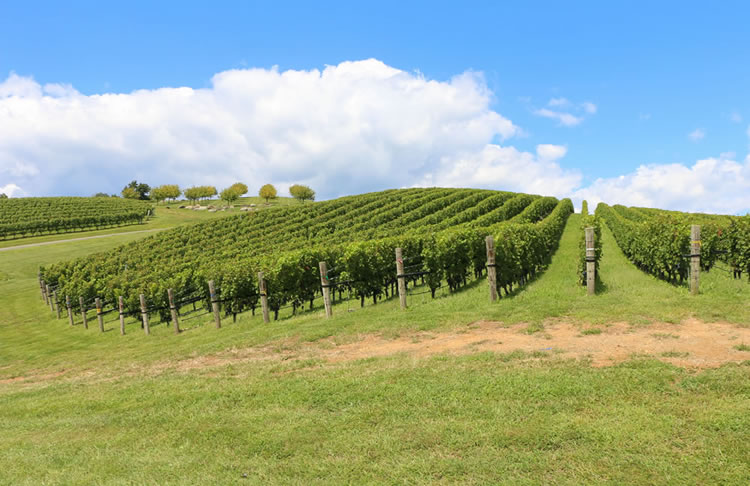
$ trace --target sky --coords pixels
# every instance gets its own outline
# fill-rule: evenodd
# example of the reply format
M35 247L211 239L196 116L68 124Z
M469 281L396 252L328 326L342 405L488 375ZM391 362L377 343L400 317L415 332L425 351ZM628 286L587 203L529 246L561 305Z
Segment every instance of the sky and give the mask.
M293 183L309 184L321 199L389 188L423 186L476 187L569 197L579 206L581 200L742 215L750 210L750 4L739 2L401 2L122 2L43 2L3 0L0 10L0 191L12 197L117 193L132 179L150 184L213 185L220 189L240 180L253 192L269 181L283 192Z

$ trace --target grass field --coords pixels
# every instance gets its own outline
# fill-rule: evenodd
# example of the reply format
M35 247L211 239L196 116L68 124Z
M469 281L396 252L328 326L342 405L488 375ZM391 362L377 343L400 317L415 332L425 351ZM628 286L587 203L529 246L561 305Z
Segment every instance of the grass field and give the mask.
M211 327L211 315L198 315L181 323L187 331L178 336L158 322L147 337L133 320L123 338L109 322L107 333L54 319L39 297L35 275L38 265L99 251L145 235L131 234L0 252L0 484L123 484L332 483L669 484L747 484L750 479L750 449L745 442L750 425L750 361L699 371L674 367L645 352L613 367L595 368L588 359L566 359L545 341L546 327L569 322L594 340L609 323L626 322L636 330L660 321L671 327L662 336L677 336L686 319L729 322L745 329L750 323L750 285L717 272L702 275L702 294L698 297L640 272L627 262L604 227L599 295L590 299L575 282L579 216L573 215L547 271L512 296L490 305L483 280L454 295L412 296L404 313L394 299L359 309L357 301L335 305L333 319L325 320L319 310L264 325L259 317L242 314L235 325L226 320L221 331ZM343 361L330 360L324 351L375 334L385 339L407 338L417 332L462 332L479 320L494 320L540 337L539 351L475 352L422 356L406 353ZM250 358L224 361L215 358L237 354Z

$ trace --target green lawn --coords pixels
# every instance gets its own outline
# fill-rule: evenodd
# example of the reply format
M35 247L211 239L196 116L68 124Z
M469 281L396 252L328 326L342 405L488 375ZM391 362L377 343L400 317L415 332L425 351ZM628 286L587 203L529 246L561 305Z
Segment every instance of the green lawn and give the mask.
M564 320L582 326L625 321L638 326L654 321L678 323L687 318L750 324L750 286L716 271L703 276L701 296L691 298L686 288L670 286L629 265L604 227L600 295L588 298L575 276L579 217L572 215L549 269L512 297L490 304L484 280L456 294L430 299L428 293L411 297L404 313L393 299L360 309L357 300L334 306L334 319L326 320L319 309L265 325L260 318L242 314L235 325L225 318L222 330L213 328L209 314L182 321L187 331L176 337L165 325L156 322L149 337L130 319L126 336L120 336L115 322L107 322L108 333L55 319L40 299L35 275L38 265L99 251L145 235L141 233L0 252L0 484L134 484L333 483L668 484L747 484L750 479L750 449L745 442L750 425L750 362L695 374L654 360L634 359L611 368L592 368L587 361L562 361L552 352L416 357L406 354L337 364L294 354L302 343L332 336L337 343L358 339L363 332L393 337L413 331L455 329L481 319L528 324L529 332L542 331L546 323ZM186 371L173 365L180 360L254 346L261 347L266 358Z

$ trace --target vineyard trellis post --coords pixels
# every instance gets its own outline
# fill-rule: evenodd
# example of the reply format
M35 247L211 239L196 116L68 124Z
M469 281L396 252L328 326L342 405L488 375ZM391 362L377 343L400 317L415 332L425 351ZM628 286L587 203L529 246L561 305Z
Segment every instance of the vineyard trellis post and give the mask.
M587 295L595 295L596 262L596 255L594 229L593 227L587 227L585 230L585 254L586 268L587 290Z
M396 248L395 250L398 287L400 305L401 309L406 309L407 305L406 300L406 278L404 274L404 268L403 257L401 248Z
M44 287L44 282L41 275L41 272L38 273L38 278L40 287L40 291L42 300L45 300Z
M497 269L495 257L495 251L494 238L491 234L485 237L487 261L487 276L489 288L489 297L491 302L496 301L498 297L497 288Z
M264 323L269 323L270 321L269 316L268 299L266 283L265 281L263 272L259 272L258 277L259 293L261 298L261 302L263 318Z
M327 275L327 265L325 261L319 262L319 266L321 282L321 286L322 290L326 316L328 318L332 317L332 313L330 293L330 289L331 285Z
M45 284L46 292L48 299L48 304L50 308L51 311L54 312L54 300L53 300L50 286L47 284Z
M700 270L700 256L701 250L700 225L691 225L691 243L690 266L690 290L692 295L697 295L699 292Z
M172 320L175 330L175 335L180 333L177 311L174 301L173 291L170 287L167 291L170 311Z
M124 305L124 301L122 296L119 296L118 299L119 320L120 322L120 331L121 335L125 335L125 326Z
M213 314L215 322L216 328L221 328L221 319L220 314L219 303L216 297L215 284L213 280L208 281L209 290L210 298Z
M98 296L95 300L96 310L97 319L99 327L100 332L104 332L104 327L101 300Z
M139 295L141 311L141 316L143 324L145 334L148 335L150 334L149 322L147 306L145 297L144 293Z
M88 329L87 320L87 316L86 312L87 310L85 304L83 296L79 296L79 300L80 310L82 315L82 319L84 327L84 329Z
M74 324L74 320L72 311L72 307L70 299L70 298L66 293L65 297L67 312L68 317L70 325L73 326Z
M57 318L57 319L61 319L61 315L60 302L58 298L57 292L55 289L53 292L53 298L55 302L55 307Z
M41 287L42 295L45 305L48 305L48 298L46 288L46 283L43 279L41 282Z

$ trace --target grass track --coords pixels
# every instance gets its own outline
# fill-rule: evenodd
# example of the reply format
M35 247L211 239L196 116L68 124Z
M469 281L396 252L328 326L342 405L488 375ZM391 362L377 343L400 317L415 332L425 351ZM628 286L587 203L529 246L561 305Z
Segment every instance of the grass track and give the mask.
M333 336L340 341L356 339L358 333L377 332L392 337L411 330L455 328L480 319L496 319L507 323L528 322L534 330L554 318L583 324L626 321L639 325L655 320L678 323L688 317L749 324L748 285L715 273L704 276L704 295L692 299L685 290L644 275L625 260L605 227L601 295L589 299L575 281L579 216L572 216L548 271L515 295L490 306L484 281L432 302L428 295L413 297L408 312L399 312L395 300L345 313L347 303L335 307L335 318L326 322L319 311L268 325L246 315L218 331L196 319L185 324L191 329L178 337L157 324L151 337L144 337L133 322L127 336L69 327L46 312L35 289L37 264L91 253L143 235L129 235L7 252L0 258L0 377L63 373L62 377L0 385L0 484L225 484L365 482L555 484L685 484L708 483L748 484L750 456L745 435L750 426L750 363L693 374L656 361L637 359L612 368L596 369L583 362L562 361L547 353L480 353L461 357L441 356L419 359L403 355L332 365L313 359L270 360L185 372L169 369L157 375L137 372L151 363L289 339L310 340Z

